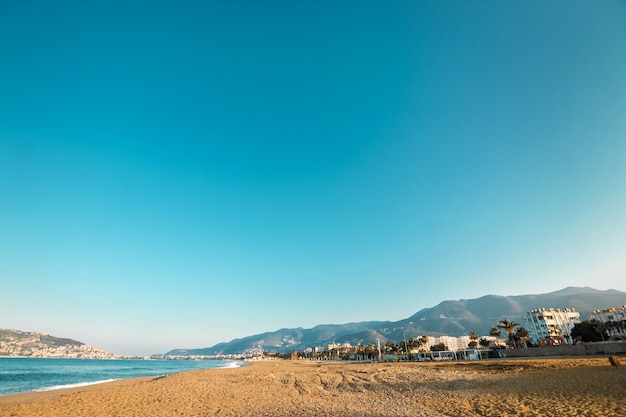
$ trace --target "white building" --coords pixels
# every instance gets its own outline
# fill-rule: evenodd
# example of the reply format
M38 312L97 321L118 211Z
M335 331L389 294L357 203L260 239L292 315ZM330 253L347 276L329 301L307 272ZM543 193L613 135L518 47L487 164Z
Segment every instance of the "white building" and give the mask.
M437 344L442 343L446 345L450 351L455 351L462 350L468 348L471 341L469 335L464 335L459 337L447 336L429 337L426 347L429 351L432 346ZM490 336L480 336L479 339L483 339L483 338L495 343L497 342L497 338Z
M571 344L571 331L575 324L580 323L580 314L573 309L556 309L552 308L548 309L542 308L528 311L526 316L523 317L525 322L525 327L528 332L531 339L535 342L541 344L557 345L562 343Z
M614 325L607 328L607 333L609 337L615 336L617 335L622 336L626 336L626 330L622 328L624 327L617 324L626 320L626 305L619 308L610 308L599 310L595 310L590 314L590 319L594 319L600 322L613 324Z
M429 349L434 345L441 343L445 344L450 351L454 351L466 348L469 343L469 336L461 336L460 338L449 336L440 336L438 337L429 337L428 347ZM465 339L468 341L465 344Z

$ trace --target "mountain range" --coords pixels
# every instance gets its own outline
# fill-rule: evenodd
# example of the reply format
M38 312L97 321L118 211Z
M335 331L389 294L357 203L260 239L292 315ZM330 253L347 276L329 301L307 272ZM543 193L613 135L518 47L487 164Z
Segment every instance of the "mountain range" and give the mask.
M399 341L422 335L437 336L442 335L457 336L466 335L473 331L482 336L489 334L489 330L503 319L507 319L523 324L523 315L532 309L547 308L573 308L581 314L581 319L586 320L590 312L594 310L626 305L626 293L615 290L598 290L587 287L569 287L552 293L514 296L487 295L476 299L443 301L435 307L422 309L408 318L398 321L375 321L341 324L326 324L307 329L299 328L283 329L242 338L200 349L174 349L164 354L175 356L208 355L223 355L259 352L263 350L271 352L282 352L335 343L349 343L353 345L384 343L388 340Z

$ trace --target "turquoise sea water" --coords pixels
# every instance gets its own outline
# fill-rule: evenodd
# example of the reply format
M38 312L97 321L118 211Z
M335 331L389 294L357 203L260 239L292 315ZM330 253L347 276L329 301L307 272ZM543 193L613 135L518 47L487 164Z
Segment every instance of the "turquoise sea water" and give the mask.
M43 358L0 358L0 396L21 393L79 386L120 379L147 376L160 376L190 370L218 368L243 366L243 362L235 361L209 360L111 360Z

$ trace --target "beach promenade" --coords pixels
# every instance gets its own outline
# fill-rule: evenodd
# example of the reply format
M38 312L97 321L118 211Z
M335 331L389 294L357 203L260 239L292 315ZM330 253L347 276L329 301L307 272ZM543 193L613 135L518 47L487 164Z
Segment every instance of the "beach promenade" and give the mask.
M38 417L185 416L261 416L276 417L299 416L378 416L382 417L489 416L626 416L626 367L613 368L606 357L581 358L501 359L466 362L408 363L295 362L277 361L257 362L242 368L184 372L157 379L141 378L67 390L0 397L0 417Z

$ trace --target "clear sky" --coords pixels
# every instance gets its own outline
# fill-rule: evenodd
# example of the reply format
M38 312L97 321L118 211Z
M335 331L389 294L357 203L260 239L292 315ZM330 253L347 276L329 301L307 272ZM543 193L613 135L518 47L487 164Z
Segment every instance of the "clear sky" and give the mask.
M67 336L120 354L152 354L175 348L198 348L275 329L374 320L400 320L444 300L551 292L571 285L626 291L626 3L622 1L193 1L4 1L0 3L0 327Z

